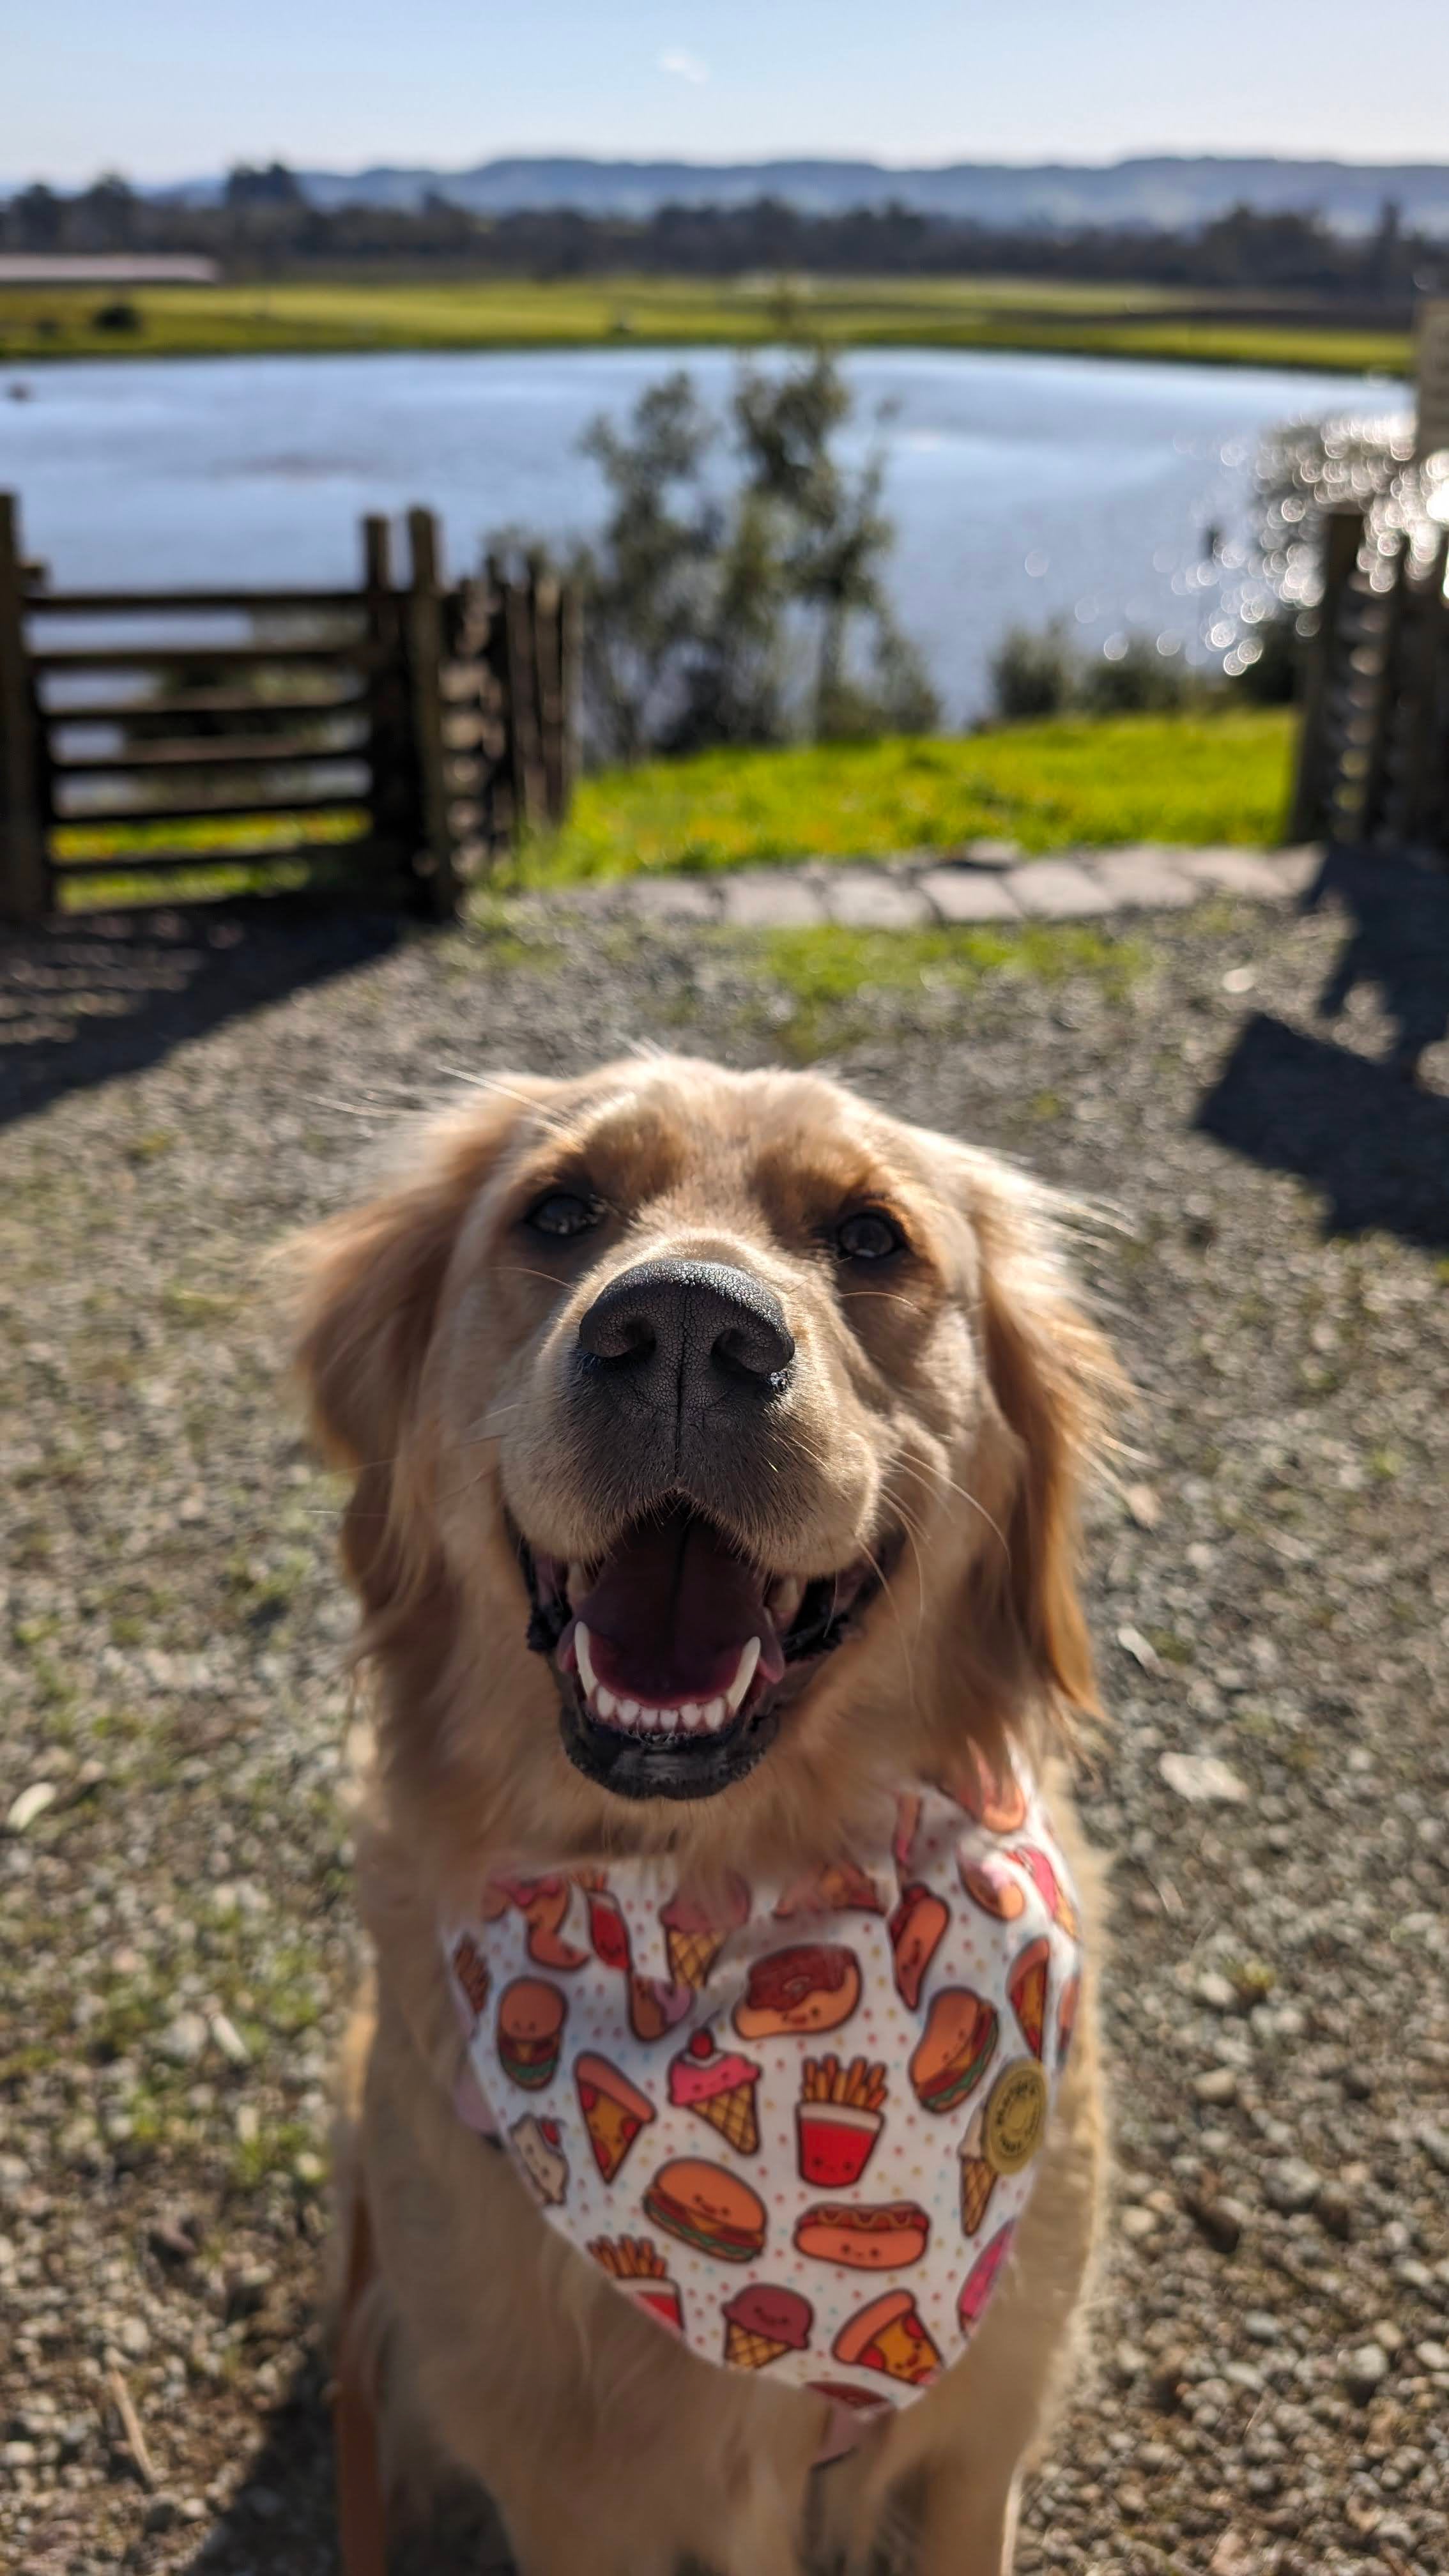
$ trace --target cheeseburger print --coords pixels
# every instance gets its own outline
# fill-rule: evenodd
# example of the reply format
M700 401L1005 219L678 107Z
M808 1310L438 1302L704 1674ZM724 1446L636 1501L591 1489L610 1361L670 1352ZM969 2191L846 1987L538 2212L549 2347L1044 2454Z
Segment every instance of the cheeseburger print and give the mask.
M441 1928L462 2033L457 2098L464 2118L508 2145L540 2214L590 2262L601 2289L715 2365L754 2371L860 2409L907 2403L952 2363L986 2311L1028 2196L1078 2007L1080 1960L1075 1894L1034 1784L1009 1767L969 1758L947 1791L919 1784L884 1802L875 1832L790 1882L693 1890L646 1860L494 1879L471 1919Z
M561 1992L540 1978L521 1978L511 1983L500 1996L497 2024L498 2062L513 2084L535 2091L550 2084L557 2070L563 2026L568 2006Z

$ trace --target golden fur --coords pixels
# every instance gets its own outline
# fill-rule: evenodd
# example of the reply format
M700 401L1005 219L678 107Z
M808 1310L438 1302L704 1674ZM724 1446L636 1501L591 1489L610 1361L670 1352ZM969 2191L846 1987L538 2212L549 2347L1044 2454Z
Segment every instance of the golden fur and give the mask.
M671 2345L542 2221L505 2159L482 2149L451 2107L460 2046L437 1951L438 1909L476 1889L490 1866L668 1849L684 1878L800 1874L850 1841L853 1815L884 1767L898 1778L938 1774L969 1735L989 1750L1009 1736L1046 1764L1095 1693L1075 1573L1077 1487L1117 1383L1108 1351L1069 1289L1051 1196L993 1156L894 1121L820 1077L642 1058L575 1082L500 1082L412 1136L393 1184L304 1243L299 1358L322 1443L354 1478L343 1542L376 1689L376 1741L360 1841L361 1906L376 1952L375 1986L352 2049L342 2186L365 2196L379 2267L368 2305L391 2463L431 2453L468 2469L495 2495L525 2576L669 2576L692 2564L729 2576L901 2565L934 2576L1000 2576L1011 2565L1017 2484L1075 2354L1099 2210L1104 2145L1091 1991L1011 2263L969 2351L927 2395L881 2424L849 2459L812 2476L821 2401L712 2367ZM716 1798L622 1802L566 1761L549 1665L526 1646L528 1607L509 1521L556 1558L588 1558L608 1542L621 1502L583 1469L562 1391L581 1313L612 1272L663 1253L728 1262L764 1280L786 1307L798 1352L788 1397L721 1472L709 1511L759 1563L820 1576L901 1533L901 1550L854 1638L822 1664L756 1769ZM843 1280L821 1237L843 1207L894 1209L910 1246L884 1288ZM611 1213L582 1246L541 1244L520 1222L544 1190L587 1186Z

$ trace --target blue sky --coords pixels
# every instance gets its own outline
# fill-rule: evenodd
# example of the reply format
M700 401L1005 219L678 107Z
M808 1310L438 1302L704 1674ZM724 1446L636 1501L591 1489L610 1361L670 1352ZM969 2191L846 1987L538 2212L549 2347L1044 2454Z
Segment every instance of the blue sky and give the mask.
M1449 9L1432 0L1120 0L756 0L347 0L0 0L0 178L82 180L108 164L145 180L187 175L262 156L337 168L384 160L458 166L511 151L743 159L798 152L908 160L1060 158L1093 161L1141 150L1271 151L1365 159L1443 158L1449 151Z

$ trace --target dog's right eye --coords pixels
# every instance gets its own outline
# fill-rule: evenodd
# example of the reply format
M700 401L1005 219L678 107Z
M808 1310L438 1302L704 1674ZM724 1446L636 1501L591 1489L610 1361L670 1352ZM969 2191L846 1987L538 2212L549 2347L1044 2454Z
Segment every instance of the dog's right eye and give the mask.
M528 1211L525 1222L535 1232L553 1239L567 1239L588 1231L600 1222L604 1211L601 1203L572 1192L554 1191L540 1198Z

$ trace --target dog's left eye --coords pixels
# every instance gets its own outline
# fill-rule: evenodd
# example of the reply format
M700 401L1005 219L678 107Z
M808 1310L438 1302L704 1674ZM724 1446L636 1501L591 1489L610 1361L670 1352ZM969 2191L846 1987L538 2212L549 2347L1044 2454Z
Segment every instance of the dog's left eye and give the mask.
M837 1250L846 1258L865 1261L885 1260L905 1247L905 1237L893 1218L878 1209L858 1212L844 1219L834 1231Z
M571 1192L558 1191L545 1194L528 1212L525 1222L536 1232L554 1239L568 1239L589 1230L599 1223L604 1212L600 1203Z

